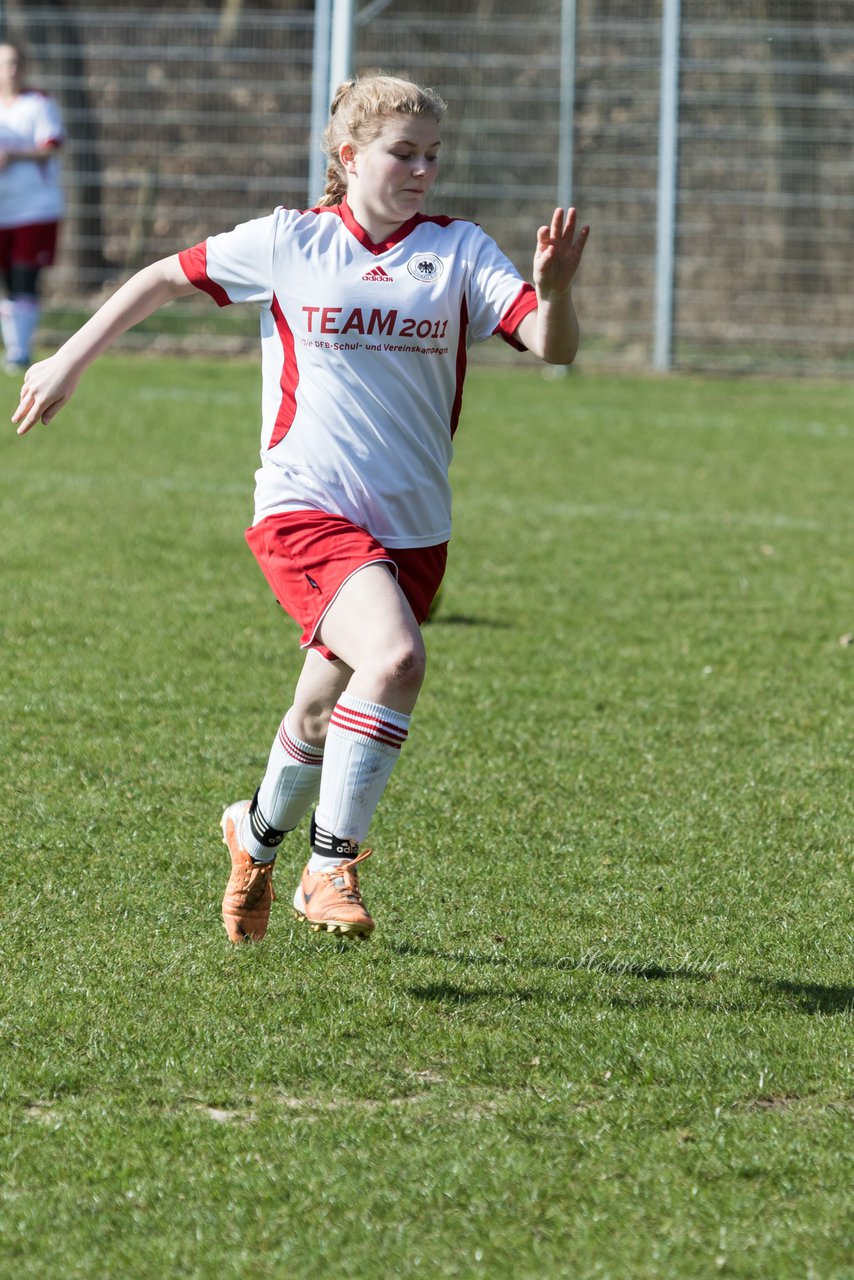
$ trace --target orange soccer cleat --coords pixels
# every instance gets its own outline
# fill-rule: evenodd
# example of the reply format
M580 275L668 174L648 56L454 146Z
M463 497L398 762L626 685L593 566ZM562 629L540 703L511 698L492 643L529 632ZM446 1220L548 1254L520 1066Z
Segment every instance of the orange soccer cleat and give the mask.
M230 941L241 944L244 940L261 941L267 930L272 902L275 897L272 880L273 862L255 863L239 842L237 831L239 822L250 806L249 800L231 804L222 815L223 842L227 845L231 857L232 867L222 904L222 916Z
M294 912L297 918L305 920L315 932L325 931L346 938L368 939L374 928L374 922L364 906L361 895L356 865L369 857L372 851L366 848L359 856L348 862L343 862L327 871L310 872L307 865L293 899Z

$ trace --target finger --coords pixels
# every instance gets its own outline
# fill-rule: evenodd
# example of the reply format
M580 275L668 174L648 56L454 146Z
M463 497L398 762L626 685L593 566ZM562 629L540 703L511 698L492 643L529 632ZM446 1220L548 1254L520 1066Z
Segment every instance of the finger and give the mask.
M62 397L50 405L41 416L42 423L46 425L57 415L65 402L65 398Z
M35 423L35 417L29 416L17 427L17 435L22 436L28 432Z
M537 233L537 246L540 251L544 250L549 245L551 238L550 226L539 226Z
M562 238L566 241L572 242L574 238L577 216L577 212L574 207L570 207L566 213L566 218L562 226Z
M11 418L13 423L20 422L23 418L35 404L35 398L34 394L30 389L25 378L19 394L19 403Z
M12 421L21 420L17 432L18 436L25 434L40 421L44 421L44 414L52 408L32 397L28 405L22 404Z
M18 406L10 418L13 423L20 423L27 411L32 405L33 401L31 396L27 393L26 383L21 390Z
M38 411L32 406L21 421L17 429L17 435L25 435L36 423L39 419Z
M20 386L19 395L19 404L17 412L20 412L24 405L32 399L34 392L33 384L31 379L32 365L24 371Z

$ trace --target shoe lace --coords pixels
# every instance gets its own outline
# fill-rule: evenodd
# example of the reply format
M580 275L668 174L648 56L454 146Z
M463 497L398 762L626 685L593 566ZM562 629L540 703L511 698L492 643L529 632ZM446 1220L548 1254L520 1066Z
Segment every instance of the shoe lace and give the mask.
M263 896L269 882L273 898L275 898L275 891L271 882L274 862L259 864L254 864L249 870L246 878L244 892L244 906L251 909Z
M363 905L360 890L358 873L354 868L370 856L373 851L370 847L360 853L357 857L347 862L342 863L321 874L335 886L346 900L357 905Z

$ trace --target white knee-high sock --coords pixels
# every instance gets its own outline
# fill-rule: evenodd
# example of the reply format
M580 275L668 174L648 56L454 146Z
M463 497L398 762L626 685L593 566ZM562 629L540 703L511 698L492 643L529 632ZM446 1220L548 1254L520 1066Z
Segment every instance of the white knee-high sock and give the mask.
M247 813L242 821L239 836L240 842L254 860L263 861L275 857L277 847L286 832L293 830L319 796L324 750L300 741L289 729L289 711L283 719L271 749L265 774Z
M0 324L7 360L17 362L30 361L32 341L38 324L40 313L40 304L38 298L27 296L21 296L10 299L5 299L0 310Z
M2 338L5 351L6 359L10 361L17 360L18 343L17 332L11 299L3 298L0 302L0 334Z
M411 716L380 705L359 699L344 692L332 713L325 748L318 805L315 817L317 827L341 840L359 843L365 839L373 816L399 755L400 749L407 736Z

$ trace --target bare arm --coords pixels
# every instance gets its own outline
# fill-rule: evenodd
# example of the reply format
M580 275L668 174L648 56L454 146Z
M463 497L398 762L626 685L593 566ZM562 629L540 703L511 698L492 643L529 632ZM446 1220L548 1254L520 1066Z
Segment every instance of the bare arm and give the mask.
M144 268L123 285L53 356L32 366L25 375L18 408L12 416L12 422L18 424L17 435L23 435L39 422L48 423L69 400L87 366L120 335L175 298L194 293L195 287L186 279L177 255L173 255Z
M6 169L9 164L15 161L34 161L38 163L44 163L56 155L59 148L59 144L54 143L25 149L12 149L4 148L0 149L0 172Z
M559 208L554 211L550 225L539 227L533 267L533 281L537 292L538 308L523 318L516 330L516 335L527 348L547 363L568 364L573 361L579 344L579 328L571 293L572 281L578 268L589 233L589 227L585 226L575 235L576 209L563 210Z

